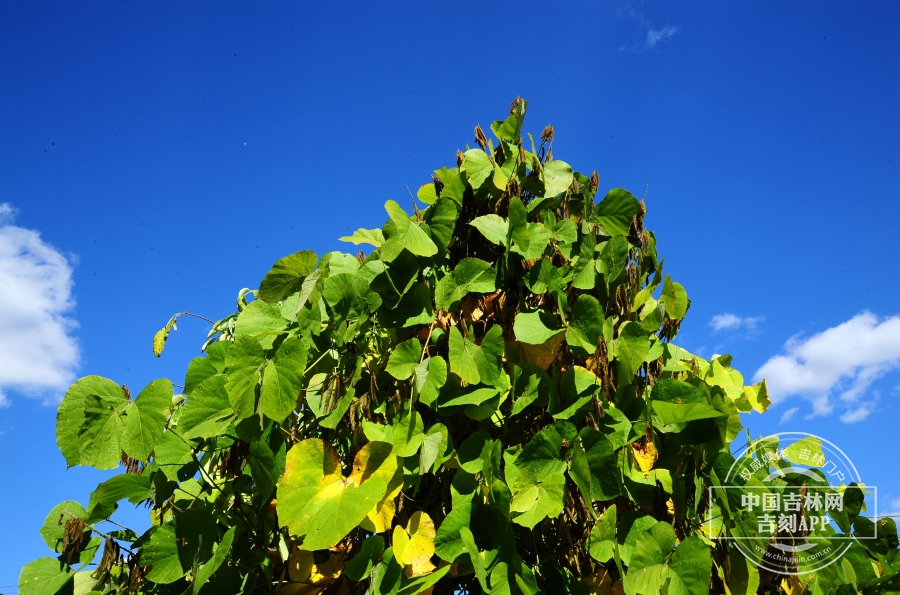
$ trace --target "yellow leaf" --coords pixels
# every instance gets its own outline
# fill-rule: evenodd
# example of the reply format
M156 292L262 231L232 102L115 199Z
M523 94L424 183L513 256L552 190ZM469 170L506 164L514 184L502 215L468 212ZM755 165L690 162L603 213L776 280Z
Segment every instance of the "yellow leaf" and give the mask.
M435 567L430 561L435 552L434 540L436 535L435 527L431 518L425 513L417 510L410 518L406 530L395 526L393 546L396 560L405 566L410 566L410 575L416 575L432 571Z
M658 458L658 453L653 442L645 437L639 442L632 443L629 447L633 456L639 467L643 473L648 473L653 467Z
M350 481L360 484L370 478L382 479L387 485L385 496L374 506L360 526L369 531L380 533L385 531L391 526L395 512L395 499L402 488L403 482L403 470L399 467L397 458L391 451L393 445L383 442L369 442L356 455L350 477Z
M743 392L753 409L760 413L762 413L772 404L768 397L766 383L765 379L756 385L743 387Z
M295 582L308 582L314 565L313 552L304 550L294 547L288 559L288 573L291 580Z
M154 336L153 341L153 352L156 357L160 357L165 345L169 331L169 327L164 327L158 331Z
M558 333L543 343L538 345L534 345L518 342L519 355L521 360L540 367L546 369L554 362L560 353L565 335L564 333Z

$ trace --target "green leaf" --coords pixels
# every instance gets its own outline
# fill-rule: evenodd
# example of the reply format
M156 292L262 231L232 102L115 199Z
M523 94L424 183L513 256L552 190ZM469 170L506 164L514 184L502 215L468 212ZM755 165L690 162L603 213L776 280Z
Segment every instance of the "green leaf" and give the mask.
M46 517L42 527L39 532L43 538L45 542L54 552L61 553L61 543L64 535L66 523L74 517L83 519L87 519L87 513L80 503L69 500L61 503L55 506Z
M567 342L570 346L579 348L589 355L593 355L597 348L599 340L603 333L604 318L602 306L596 298L587 294L582 294L577 298L572 306L566 337Z
M57 443L66 460L68 467L91 464L82 460L80 441L80 435L85 419L85 402L88 397L100 396L114 402L117 400L126 401L121 387L111 380L98 376L88 376L80 379L70 387L58 409L56 429ZM103 468L113 468L118 462L121 453L116 452L112 461L113 455L101 461Z
M416 195L418 199L424 203L431 205L437 200L438 197L434 182L430 183L427 183L421 186L417 191Z
M265 361L265 352L259 342L253 337L243 337L236 340L226 355L225 363L227 376L227 381L225 385L230 406L236 415L238 420L252 416L256 411L256 390L260 380L260 371Z
M487 154L483 151L479 149L470 149L464 153L464 160L461 168L467 175L467 179L469 184L474 190L478 190L493 173L493 164Z
M666 274L661 300L664 303L667 316L672 319L680 319L684 317L689 307L689 302L686 291L682 285L671 281L670 277Z
M234 413L229 404L229 398L226 388L226 378L222 375L216 375L206 380L196 387L183 410L178 425L178 430L185 439L200 438L208 438L219 435L235 418Z
M617 511L615 503L607 508L596 522L590 534L588 545L589 554L597 561L605 564L613 557L615 544L616 534Z
M68 566L54 558L44 557L24 565L19 578L18 591L21 595L68 595L73 594L73 582L75 574Z
M392 220L383 227L386 240L382 246L382 254L387 261L391 261L404 249L418 256L434 256L438 251L437 246L421 227L421 223L411 221L408 214L393 200L385 202L385 208Z
M453 278L461 293L459 297L463 297L467 292L488 293L494 292L496 288L495 274L489 263L477 258L465 258L459 262L453 272Z
M265 441L261 440L250 442L249 451L248 464L259 495L266 499L270 497L271 493L278 481L278 466L274 454Z
M343 236L339 238L340 241L351 242L356 245L364 243L370 244L376 247L380 247L385 241L381 228L371 230L362 228L358 228L352 236Z
M539 345L547 341L564 330L562 326L555 316L544 310L540 310L535 312L525 313L521 312L516 316L514 324L514 332L517 340L524 343Z
M457 454L457 461L462 469L469 473L474 475L482 470L483 462L483 453L492 449L493 441L488 433L481 431L477 431L468 436L462 443L459 448Z
M150 581L163 584L170 584L185 576L192 568L196 555L204 559L208 558L217 537L216 520L202 507L181 512L176 518L161 525L154 531L142 549L141 563L152 567L145 577Z
M303 374L307 361L307 351L301 340L295 337L289 337L279 346L274 360L267 363L264 371L260 395L260 411L270 419L280 423L295 409L302 387Z
M461 379L467 383L472 384L478 384L481 380L478 369L473 355L476 348L474 342L463 338L457 326L451 328L449 335L449 351L450 369L454 373Z
M356 581L361 581L369 577L374 566L376 564L384 549L384 538L379 535L370 535L363 543L358 554L349 562L345 568L344 574L351 580Z
M571 166L563 161L554 160L544 163L541 169L541 173L544 183L544 196L555 196L567 190L573 181L573 172Z
M449 198L440 198L422 214L423 220L426 225L432 239L441 251L446 250L453 236L453 234L459 214L459 208L457 203Z
M469 223L478 229L485 238L492 243L499 246L506 246L509 227L507 221L495 214L489 214L476 218Z
M562 286L562 279L559 270L547 259L541 259L534 264L529 270L525 280L525 284L531 291L537 295L543 294L549 291L558 291Z
M424 432L425 428L420 415L414 409L409 413L402 416L394 427L393 438L393 452L396 456L403 457L409 457L415 454L419 449L422 444L425 435Z
M259 300L255 300L246 306L239 315L235 323L235 337L239 338L249 335L263 335L260 341L264 346L269 347L277 334L285 328L288 322L283 316L279 305Z
M419 364L422 353L422 345L418 338L414 337L397 345L390 354L386 370L390 374L399 380L405 380L411 377Z
M415 371L415 390L419 397L419 401L426 405L430 406L438 397L440 388L444 385L447 379L447 365L445 360L439 356L435 356L430 358L425 359L422 363L417 365Z
M154 452L154 461L166 477L171 481L175 481L179 480L178 471L193 460L191 447L187 442L174 431L170 430L164 433L157 443Z
M590 475L591 495L594 500L603 501L612 500L622 493L622 484L616 457L616 446L601 432L590 427L584 427L579 433L579 441L585 452L586 461Z
M461 527L460 534L465 550L468 554L474 568L476 576L484 592L488 592L488 587L486 575L485 563L484 559L475 542L474 536L468 527Z
M621 188L614 188L608 192L603 200L595 207L594 214L597 220L611 236L627 236L633 219L641 210L641 206L638 200L629 192Z
M505 140L514 144L517 143L520 137L528 102L523 100L514 103L509 115L505 120L493 122L490 127L492 131L499 141Z
M84 398L84 421L78 436L81 464L103 469L115 468L121 457L121 438L124 431L123 413L131 404L120 389L118 394L90 394Z
M215 550L211 559L199 568L193 582L195 595L200 592L201 588L205 585L224 562L231 548L235 533L236 527L231 527L224 535Z
M205 357L195 357L190 362L185 377L183 393L188 396L196 386L204 380L214 375L223 371L217 368L211 360Z
M171 381L164 379L159 379L148 384L139 394L132 405L125 410L124 433L122 437L122 449L132 458L142 461L147 461L157 442L162 435L166 421L168 409L172 406L173 388Z
M100 484L91 495L88 510L93 513L95 506L106 507L113 505L126 498L133 504L138 504L148 498L151 485L151 479L149 475L123 474L115 476Z
M698 536L691 536L681 542L672 556L670 567L680 579L686 590L691 595L704 595L709 592L710 577L712 564L710 550Z
M318 258L314 251L304 250L278 260L261 281L257 297L266 302L274 303L283 300L292 294L300 291L304 280L315 268Z

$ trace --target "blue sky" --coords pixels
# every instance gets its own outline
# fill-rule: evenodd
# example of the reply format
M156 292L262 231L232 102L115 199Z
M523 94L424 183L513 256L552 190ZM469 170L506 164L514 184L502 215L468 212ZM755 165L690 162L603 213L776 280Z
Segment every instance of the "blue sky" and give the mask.
M517 94L529 100L528 130L555 126L554 155L583 171L598 170L602 188L623 187L646 199L667 272L686 286L693 303L678 342L701 355L730 352L749 382L758 372L768 375L775 404L766 414L745 419L754 435L803 430L825 436L846 451L868 483L879 485L879 507L900 510L900 486L890 440L900 417L900 311L896 227L900 217L900 6L891 2L646 3L456 3L452 5L320 3L0 3L0 269L0 506L5 515L0 542L0 594L17 581L19 567L46 552L37 530L51 507L66 498L84 500L104 473L66 467L54 444L55 403L78 375L100 374L137 390L159 376L178 380L206 337L204 322L183 318L162 359L151 356L151 336L176 311L187 310L217 319L232 311L239 288L256 286L275 259L301 249L348 249L336 237L384 222L383 202L408 200L404 183L415 189L473 139L472 128L502 118ZM144 510L124 513L123 518L144 523Z

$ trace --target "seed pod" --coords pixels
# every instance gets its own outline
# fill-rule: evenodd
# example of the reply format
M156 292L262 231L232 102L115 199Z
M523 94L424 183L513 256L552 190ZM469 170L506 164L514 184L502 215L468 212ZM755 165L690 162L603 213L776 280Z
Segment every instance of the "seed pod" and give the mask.
M554 130L552 125L548 125L543 131L541 135L542 144L553 141L554 136Z
M485 150L487 146L487 139L483 131L480 126L481 125L476 125L474 130L475 136L476 141L481 148Z

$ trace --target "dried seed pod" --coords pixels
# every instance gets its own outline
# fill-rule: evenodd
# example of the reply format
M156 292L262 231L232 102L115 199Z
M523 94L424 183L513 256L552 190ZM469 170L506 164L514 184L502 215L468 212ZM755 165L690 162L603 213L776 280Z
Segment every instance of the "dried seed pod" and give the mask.
M552 125L547 125L541 134L540 138L541 138L543 144L547 143L552 141L554 137L554 130Z
M464 154L459 150L457 150L456 155L456 157L457 167L461 167L463 163L464 159Z
M591 187L592 191L596 192L599 188L599 174L598 174L595 169L592 174L591 179Z
M475 135L475 139L479 146L484 150L486 149L487 145L487 139L483 131L480 126L481 125L476 125L474 131Z

